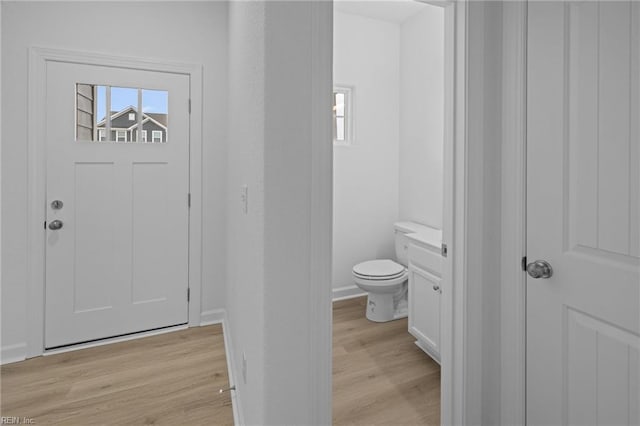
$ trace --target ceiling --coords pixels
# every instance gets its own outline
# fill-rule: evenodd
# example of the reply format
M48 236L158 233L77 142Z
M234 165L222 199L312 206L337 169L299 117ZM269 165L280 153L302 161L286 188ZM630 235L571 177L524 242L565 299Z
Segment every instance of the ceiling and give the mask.
M429 5L413 0L368 0L364 1L352 0L334 0L334 9L341 12L359 15L375 19L398 23L402 22Z

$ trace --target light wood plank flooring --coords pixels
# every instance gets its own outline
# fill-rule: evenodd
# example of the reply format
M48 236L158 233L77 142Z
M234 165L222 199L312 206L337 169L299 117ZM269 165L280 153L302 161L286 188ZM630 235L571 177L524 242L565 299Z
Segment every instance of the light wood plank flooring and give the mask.
M229 396L218 394L218 389L229 386L222 331L221 325L201 327L92 348L32 359L1 367L1 415L33 418L36 425L129 425L152 424L233 425L233 418Z
M369 322L365 316L366 297L333 303L333 425L440 425L440 366L413 344L415 340L408 332L406 319L382 323Z
M218 390L229 385L221 325L190 329L131 341L33 359L1 367L1 415L33 418L38 425L122 425L155 424L229 425L234 422L229 397L218 394ZM440 421L440 367L413 344L414 339L407 333L407 320L401 320L376 324L365 319L364 312L366 298L358 298L334 303L333 420L334 425L437 425Z

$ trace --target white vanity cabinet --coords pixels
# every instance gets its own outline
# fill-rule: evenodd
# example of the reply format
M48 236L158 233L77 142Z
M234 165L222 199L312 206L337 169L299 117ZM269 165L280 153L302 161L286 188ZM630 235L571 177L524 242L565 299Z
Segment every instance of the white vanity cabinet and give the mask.
M415 233L415 235L409 235L409 252L408 256L409 264L408 300L409 304L408 313L408 331L418 340L414 343L439 363L440 362L441 318L442 269L443 259L440 253L440 247L435 245L440 243Z

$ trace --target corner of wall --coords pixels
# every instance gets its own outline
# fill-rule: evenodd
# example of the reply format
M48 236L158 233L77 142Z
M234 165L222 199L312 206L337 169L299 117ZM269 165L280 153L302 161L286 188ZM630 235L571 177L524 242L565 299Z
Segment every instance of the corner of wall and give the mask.
M242 409L242 402L240 388L237 386L235 362L235 353L231 336L231 327L229 323L229 318L224 310L222 320L223 334L224 342L228 373L229 385L233 389L229 391L231 396L232 407L234 420L234 425L238 426L245 425L244 417L244 413Z
M226 313L225 309L211 309L213 310L202 311L200 315L200 320L199 325L202 326L223 323L226 317Z

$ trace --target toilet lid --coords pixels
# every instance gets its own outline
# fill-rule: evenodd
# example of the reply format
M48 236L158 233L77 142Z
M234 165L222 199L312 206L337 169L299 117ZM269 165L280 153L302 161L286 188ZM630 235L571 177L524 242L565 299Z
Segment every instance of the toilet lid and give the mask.
M353 269L354 274L370 277L390 277L402 275L405 271L404 266L388 259L381 259L379 260L365 261L354 266Z

